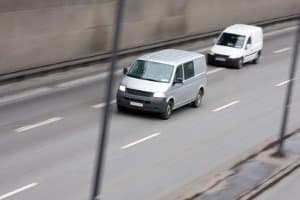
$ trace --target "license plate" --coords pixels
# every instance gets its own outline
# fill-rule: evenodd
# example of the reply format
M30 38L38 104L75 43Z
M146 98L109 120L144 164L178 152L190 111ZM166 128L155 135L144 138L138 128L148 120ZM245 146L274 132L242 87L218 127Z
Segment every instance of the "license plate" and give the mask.
M130 105L138 107L143 107L143 104L142 103L134 102L133 103L131 100Z
M215 60L218 61L226 61L226 59L221 57L216 57Z

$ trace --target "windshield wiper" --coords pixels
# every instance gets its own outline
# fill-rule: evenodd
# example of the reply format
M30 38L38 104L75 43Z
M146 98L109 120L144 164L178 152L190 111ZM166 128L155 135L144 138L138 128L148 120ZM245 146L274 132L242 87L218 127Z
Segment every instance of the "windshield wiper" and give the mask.
M150 81L159 82L161 81L159 81L154 79L148 78L141 78L141 79Z
M136 76L129 74L127 74L127 76L139 79L151 81L156 82L163 82L161 81L149 78L145 78Z
M140 79L142 77L135 76L130 74L126 74L127 76Z

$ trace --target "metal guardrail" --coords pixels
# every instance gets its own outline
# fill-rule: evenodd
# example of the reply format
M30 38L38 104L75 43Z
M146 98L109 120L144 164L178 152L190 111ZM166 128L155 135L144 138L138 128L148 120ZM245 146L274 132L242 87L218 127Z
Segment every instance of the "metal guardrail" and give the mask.
M111 56L111 52L107 52L102 54L96 54L76 59L63 61L61 62L49 64L48 65L36 66L25 70L21 70L4 74L0 74L0 81L3 81L23 76L27 76L43 72L51 71L52 70L56 70L88 63L93 62L109 59ZM195 34L188 36L159 41L155 43L141 45L124 49L118 50L118 56L132 55L139 52L153 49L160 48L167 46L174 45L197 40L210 38L215 36L219 34L223 29L210 32ZM300 13L296 15L291 15L283 17L266 20L255 23L254 24L262 27L284 22L296 19L300 17Z

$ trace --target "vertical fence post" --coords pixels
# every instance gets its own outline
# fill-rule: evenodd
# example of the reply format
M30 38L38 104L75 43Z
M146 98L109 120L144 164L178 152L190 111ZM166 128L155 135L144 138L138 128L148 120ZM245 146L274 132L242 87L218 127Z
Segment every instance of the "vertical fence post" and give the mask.
M115 67L117 60L118 47L120 36L123 12L124 8L125 0L118 0L117 5L115 21L114 28L114 35L112 48L110 66L109 70L108 83L106 87L106 102L105 100L106 105L102 113L103 119L101 129L99 129L100 135L99 134L98 148L96 160L96 164L94 173L92 189L91 200L100 200L101 196L101 190L103 178L103 171L105 158L107 138L107 130L109 125L112 94L114 79L114 75Z
M285 98L284 111L282 119L280 132L277 152L275 152L276 157L277 156L284 156L284 150L283 150L285 135L287 128L288 119L289 115L291 102L293 87L295 79L296 70L298 57L300 41L300 17L298 20L298 26L296 34L296 38L295 40L291 67L290 69L288 86L286 96Z

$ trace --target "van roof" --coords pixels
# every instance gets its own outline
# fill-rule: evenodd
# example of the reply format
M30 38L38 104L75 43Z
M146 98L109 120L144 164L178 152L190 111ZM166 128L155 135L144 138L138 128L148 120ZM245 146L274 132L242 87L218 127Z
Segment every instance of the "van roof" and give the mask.
M204 55L198 53L181 50L171 49L167 49L159 51L153 53L147 54L139 58L139 60L145 60L155 62L163 63L172 65L176 65L184 63L194 59L204 57Z
M261 32L262 30L262 28L257 26L241 24L234 24L236 25L232 25L226 28L223 32L229 33L238 34L242 35L247 36L251 35L253 32L259 32L257 31Z

